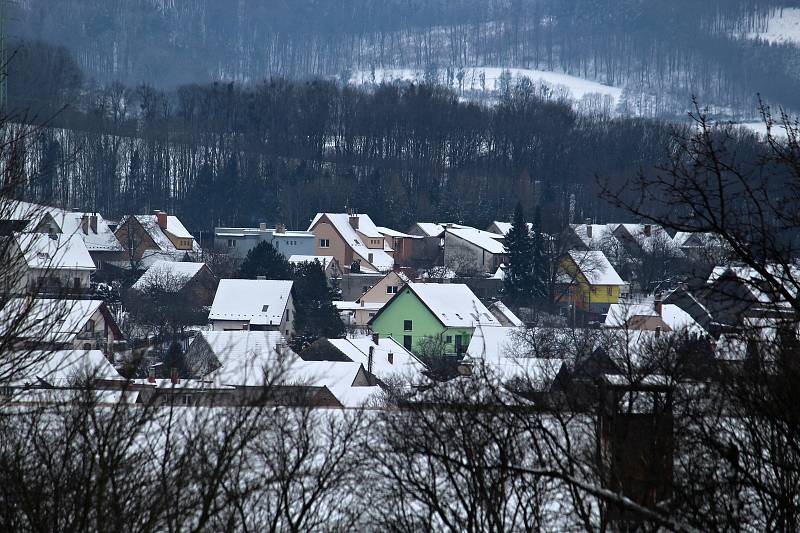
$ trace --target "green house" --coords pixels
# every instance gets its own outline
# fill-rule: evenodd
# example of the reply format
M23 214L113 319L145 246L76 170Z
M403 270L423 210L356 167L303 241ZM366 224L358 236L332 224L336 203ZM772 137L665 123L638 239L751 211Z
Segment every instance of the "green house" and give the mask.
M369 322L373 332L383 336L390 336L414 353L425 355L433 346L441 354L459 354L465 352L476 325L500 325L497 320L466 285L460 284L408 283L386 303Z

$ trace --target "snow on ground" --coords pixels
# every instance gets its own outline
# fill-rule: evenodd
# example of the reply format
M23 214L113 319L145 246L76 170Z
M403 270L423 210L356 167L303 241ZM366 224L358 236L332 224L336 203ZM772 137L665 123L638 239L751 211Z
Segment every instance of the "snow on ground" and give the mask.
M765 31L745 33L744 37L748 39L754 39L759 38L774 44L800 44L800 8L789 8L787 7L773 12L767 23L767 27Z
M515 68L506 69L497 67L479 67L453 71L450 80L446 71L438 70L437 77L439 82L451 86L456 90L490 92L498 91L501 84L501 75L504 71L508 71L513 79L522 78L528 78L534 83L546 85L555 90L562 89L566 90L571 98L578 100L590 94L608 95L612 100L612 107L615 107L623 91L620 87L609 86L579 77L549 71ZM426 79L426 74L425 70L405 69L375 69L373 77L373 71L356 71L349 81L355 84L377 83L396 81L405 81L420 82ZM463 81L460 83L456 76L460 72L464 72Z

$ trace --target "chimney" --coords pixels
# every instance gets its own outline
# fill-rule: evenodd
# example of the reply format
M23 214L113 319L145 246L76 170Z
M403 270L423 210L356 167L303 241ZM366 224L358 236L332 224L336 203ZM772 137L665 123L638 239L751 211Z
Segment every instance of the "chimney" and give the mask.
M166 229L167 225L167 212L157 211L155 213L156 215L158 224L160 228L165 229Z
M349 222L352 228L358 230L359 228L359 216L351 212L349 215Z
M279 223L276 227L275 233L285 233L286 231L285 225L283 223Z
M650 224L644 224L644 229L643 227L644 235L648 237L651 235L652 229L652 225Z
M265 222L261 222L259 225L259 230L264 231L268 230L267 229L267 225Z
M374 258L374 254L372 253L368 253L368 262L371 263L373 262Z
M368 355L367 370L371 375L373 370L374 351L374 347L370 346L369 349Z
M89 217L84 214L81 218L81 228L82 232L86 235L88 235L89 231Z
M656 326L655 331L655 336L656 338L660 337L661 333L661 326Z
M147 379L148 383L154 383L156 382L155 373L155 367L151 366L150 366L148 370L148 375Z
M170 370L170 375L171 381L173 385L176 385L180 383L180 380L178 370L176 367L171 367Z
M655 311L659 316L663 316L662 310L662 308L663 310L662 297L661 293L657 293L655 294L654 305Z
M379 333L373 333L372 336L372 342L376 345L380 344L379 343Z
M393 364L393 356L394 356L393 352L389 352L388 355L388 362L389 364Z
M89 217L89 221L90 227L91 229L94 234L97 234L97 230L98 218L97 214L93 214Z
M256 280L266 280L267 278L267 277L262 275L258 275L256 278Z
M593 231L593 227L590 222L588 225L587 223L586 230L587 236L588 238L592 238Z

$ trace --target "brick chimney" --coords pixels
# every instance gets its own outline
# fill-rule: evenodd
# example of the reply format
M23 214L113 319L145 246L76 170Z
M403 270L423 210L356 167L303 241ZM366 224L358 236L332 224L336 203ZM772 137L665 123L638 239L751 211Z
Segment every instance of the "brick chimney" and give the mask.
M359 228L359 219L358 215L357 215L351 211L349 215L349 222L352 228L358 230Z
M644 235L648 237L651 235L652 229L652 225L650 224L644 224L643 231L644 231Z
M167 213L159 210L155 210L154 213L156 216L159 227L163 229L166 229L167 225Z
M156 382L155 373L155 368L151 365L148 370L148 375L147 379L148 383L154 383Z
M84 214L81 218L81 228L82 232L86 235L88 235L89 231L89 220L88 216Z
M376 345L380 344L379 343L379 333L373 333L372 336L372 342Z
M586 229L587 236L588 238L592 238L593 231L593 227L591 224L587 224Z
M264 231L268 230L267 229L267 225L265 222L261 222L259 225L259 230Z
M179 373L178 372L178 368L174 367L170 367L170 375L171 381L173 385L176 385L180 383Z
M89 218L89 223L91 230L94 234L97 234L98 217L97 214L93 213Z
M368 373L372 374L373 369L374 355L374 347L370 346L369 349L368 356L367 369Z
M663 316L663 302L661 293L657 293L655 294L654 303L654 307L655 311L659 316Z
M282 223L280 223L276 225L276 228L275 233L277 233L282 234L286 232L286 228L284 224Z

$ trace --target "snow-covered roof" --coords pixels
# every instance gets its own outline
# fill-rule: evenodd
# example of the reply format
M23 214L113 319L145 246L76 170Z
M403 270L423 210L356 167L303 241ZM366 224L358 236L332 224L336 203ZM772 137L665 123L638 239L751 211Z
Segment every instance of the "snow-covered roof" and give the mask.
M333 305L340 311L350 311L359 310L376 311L382 308L386 303L367 303L344 301L332 301Z
M408 382L415 381L426 368L414 355L393 339L388 337L382 337L378 339L378 344L374 343L371 336L361 336L345 339L329 339L329 342L352 361L362 364L366 370L369 365L369 355L371 347L373 356L372 367L372 372L375 376L383 381L397 379ZM392 356L392 362L388 362L390 352Z
M627 302L611 304L607 313L604 326L615 328L624 328L629 320L636 316L647 317L658 317L659 313L655 310L655 305L652 299L644 301L632 303ZM702 334L707 333L686 311L674 304L662 304L661 319L666 326L673 331L684 330L691 333Z
M163 230L158 222L158 215L154 214L148 215L135 215L135 218L162 251L173 252L173 251L184 252L176 247L164 232L166 231L178 238L192 240L192 252L199 252L200 248L194 238L177 217L173 215L166 215L166 226ZM120 227L126 223L127 217L120 221Z
M497 317L500 322L508 322L508 324L502 324L504 325L508 325L512 327L520 327L524 326L524 322L515 315L502 301L498 300L489 306L490 311Z
M78 235L84 242L88 250L93 252L112 251L122 251L123 247L101 214L88 212L76 212L50 208L49 212L61 229L62 233L69 235ZM89 222L92 217L96 217L94 228ZM86 234L83 230L84 219L87 219Z
M38 384L60 387L83 384L82 380L104 380L125 381L125 378L121 376L100 350L57 350L55 351L37 351L21 353L18 358L13 356L9 358L15 362L13 369L2 371L2 375L10 375L11 379L5 384L20 386L30 385L34 386ZM14 372L21 369L20 373Z
M299 358L288 346L283 336L277 331L259 331L242 330L238 331L202 331L195 338L187 353L187 363L198 376L212 381L216 385L247 386L260 386L275 379L284 372L287 367Z
M279 325L281 321L289 299L293 282L284 280L262 280L222 279L219 283L209 315L209 320L239 320L248 321L252 324L263 325Z
M311 231L324 215L327 218L345 242L349 246L364 260L380 271L390 270L394 265L394 260L387 252L382 249L370 248L364 243L359 233L367 237L384 238L368 215L363 214L353 215L358 217L359 227L357 232L350 224L350 216L346 213L318 213L313 220L307 231ZM368 261L371 253L373 261Z
M419 283L411 282L406 285L429 309L445 327L473 327L479 324L492 325L499 325L498 321L472 291L464 284L457 284Z
M500 264L495 272L492 277L492 279L497 279L504 280L505 278L505 264Z
M571 224L570 226L573 230L575 234L583 243L588 249L596 249L600 247L606 239L615 238L613 233L619 224ZM591 236L589 236L590 230L591 227Z
M444 231L444 227L442 225L435 223L419 222L415 225L420 228L421 231L430 237L437 237L441 235Z
M158 260L142 275L132 287L134 290L143 290L149 287L158 287L165 290L173 292L177 292L183 288L203 267L205 263L185 262L178 262Z
M332 256L326 256L304 255L295 254L290 256L288 260L290 264L301 264L307 262L311 262L318 261L322 265L323 269L327 268L328 264L335 258Z
M707 285L712 285L725 275L731 276L740 281L752 294L759 303L775 303L777 290L772 288L765 280L763 276L752 267L740 265L731 265L729 266L716 266L712 271L707 281ZM764 267L773 279L781 284L789 293L795 295L800 284L800 266L792 265L784 266L776 264L769 264ZM778 296L777 301L784 300Z
M397 238L404 238L419 239L423 236L413 235L395 230L386 227L378 226L377 229L382 235Z
M353 385L363 366L360 362L322 361L306 361L298 359L287 366L285 374L280 380L280 384L326 387L344 407L360 407L374 398L382 390L377 386L365 386Z
M517 348L520 343L520 338L524 333L524 329L515 327L487 326L476 329L470 341L467 351L467 355L483 368L485 372L504 382L515 379L520 379L543 387L552 382L563 364L565 359L555 358L521 357Z
M489 227L494 226L498 230L498 234L502 236L506 236L514 225L510 222L497 221L493 221L492 225ZM527 227L529 231L532 231L533 225L532 223L527 223Z
M626 283L619 275L610 263L603 252L594 250L584 251L573 250L567 253L580 272L586 279L589 284L594 285L626 285ZM571 283L574 281L568 273L562 271L559 275L559 283Z
M95 265L82 239L77 235L56 234L52 235L41 233L18 233L14 236L29 268L40 269L95 270Z
M23 339L46 343L66 343L73 342L86 323L103 304L103 300L68 300L41 298L30 301L25 298L11 298L0 312L0 336L13 336ZM8 330L13 327L13 331Z
M454 228L446 228L447 233L451 234L493 254L502 254L506 253L505 246L498 239L500 235L486 231L466 227Z

